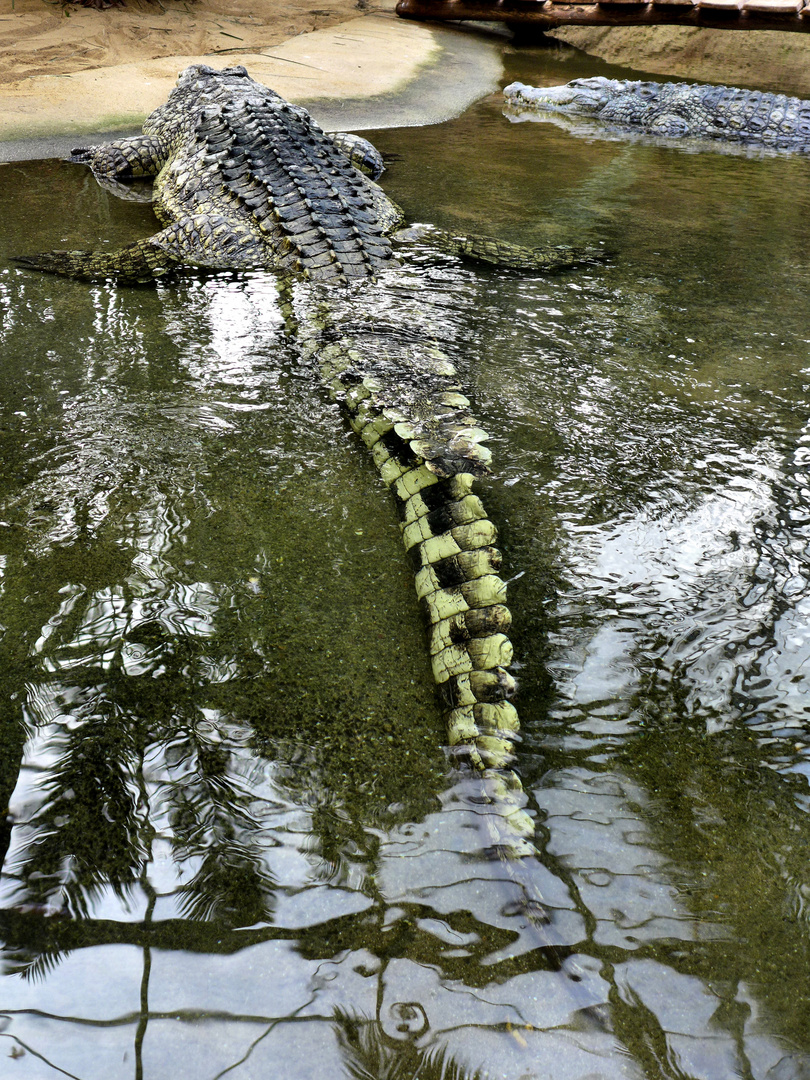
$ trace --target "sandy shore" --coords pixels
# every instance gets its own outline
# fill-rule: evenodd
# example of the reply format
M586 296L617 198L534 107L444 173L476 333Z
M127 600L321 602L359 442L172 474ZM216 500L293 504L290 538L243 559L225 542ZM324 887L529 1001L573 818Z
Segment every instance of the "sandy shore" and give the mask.
M60 75L177 55L227 56L233 50L262 50L305 32L324 29L373 10L393 10L394 0L372 0L360 4L355 0L259 0L127 0L126 7L99 11L75 5L62 6L59 0L0 0L0 86L31 77Z
M501 70L499 49L485 36L456 28L430 27L395 18L395 0L318 0L318 8L305 0L127 0L127 7L102 11L41 0L0 0L0 159L10 159L33 155L61 154L77 135L133 129L167 97L181 68L199 61L217 67L243 63L253 76L291 100L309 105L324 126L353 128L435 122L459 113L471 102L495 89Z

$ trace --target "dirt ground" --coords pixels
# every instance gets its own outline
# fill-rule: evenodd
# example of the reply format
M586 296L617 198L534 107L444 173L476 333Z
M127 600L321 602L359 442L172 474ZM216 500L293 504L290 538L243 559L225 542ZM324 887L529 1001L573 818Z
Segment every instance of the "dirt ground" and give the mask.
M236 52L261 51L304 33L325 29L362 15L393 11L397 0L126 0L126 7L96 10L55 0L0 0L0 87L38 76L56 77L87 70L171 56L206 56L214 66ZM810 34L767 32L741 32L660 27L608 29L573 27L556 32L558 37L613 62L661 73L768 86L788 92L810 94Z
M394 5L373 0L261 0L126 0L126 7L96 10L73 4L63 6L60 0L0 0L0 86L35 76L51 76L175 55L207 55L215 67L219 56L226 62L229 53L259 51L302 33L326 28L383 7L391 9Z
M396 95L444 53L435 33L423 26L394 17L395 0L314 0L272 0L127 0L126 7L101 10L50 0L0 0L0 141L39 140L53 136L127 129L139 126L145 116L166 99L181 68L201 61L217 67L243 63L254 76L292 100L309 103L327 98L338 101Z
M599 28L571 27L555 32L554 36L610 62L658 74L684 77L699 81L737 85L810 98L810 33L704 29L684 27L653 27Z

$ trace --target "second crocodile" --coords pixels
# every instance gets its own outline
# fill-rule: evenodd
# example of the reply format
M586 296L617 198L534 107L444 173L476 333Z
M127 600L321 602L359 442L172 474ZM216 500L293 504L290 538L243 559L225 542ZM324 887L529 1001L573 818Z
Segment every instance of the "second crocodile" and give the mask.
M784 95L715 85L647 82L592 77L574 80L564 85L535 87L516 82L506 87L504 93L508 115L518 118L544 112L591 118L620 130L669 139L709 139L739 146L763 148L781 152L810 153L810 101Z

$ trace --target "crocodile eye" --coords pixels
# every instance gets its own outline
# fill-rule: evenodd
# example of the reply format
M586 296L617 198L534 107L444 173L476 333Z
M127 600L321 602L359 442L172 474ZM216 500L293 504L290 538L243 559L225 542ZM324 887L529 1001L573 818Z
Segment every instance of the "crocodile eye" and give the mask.
M242 65L236 65L222 70L221 74L229 76L249 78L247 69Z

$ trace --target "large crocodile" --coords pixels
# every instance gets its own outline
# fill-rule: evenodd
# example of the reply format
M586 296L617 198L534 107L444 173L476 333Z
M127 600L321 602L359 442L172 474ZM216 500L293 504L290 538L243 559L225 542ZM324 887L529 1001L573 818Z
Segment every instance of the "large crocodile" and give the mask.
M531 854L534 829L518 779L510 769L519 725L512 697L510 625L495 529L471 486L490 458L450 360L432 340L413 290L407 288L390 303L391 282L398 274L390 236L402 223L402 213L367 173L378 174L382 167L374 147L355 136L327 136L305 111L252 80L241 66L218 71L197 64L183 71L167 102L147 118L141 135L74 151L72 160L89 164L99 182L116 187L137 177L154 176L153 201L163 230L114 253L54 252L17 259L25 266L86 279L113 277L130 281L149 281L183 266L236 269L267 268L281 273L289 320L304 358L315 360L331 393L342 403L353 428L367 446L399 506L404 542L416 567L416 588L428 620L432 669L445 701L449 744L482 780L495 811L488 816L492 846L509 855ZM483 238L444 237L443 243L463 255L546 269L579 261L577 253L517 248Z
M810 154L810 101L784 95L704 84L684 84L621 80L596 77L573 80L566 84L547 87L531 87L516 81L504 89L508 115L517 117L545 112L591 118L617 129L663 138L720 140L725 143Z

